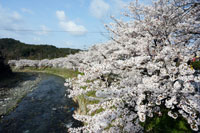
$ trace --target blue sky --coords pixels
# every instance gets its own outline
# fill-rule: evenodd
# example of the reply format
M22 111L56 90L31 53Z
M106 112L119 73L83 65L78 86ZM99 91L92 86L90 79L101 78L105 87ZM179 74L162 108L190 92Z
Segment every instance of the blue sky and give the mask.
M49 44L54 45L58 47L63 47L78 48L82 49L87 48L95 44L104 42L108 40L109 36L106 32L107 32L104 27L104 24L111 22L110 16L112 15L118 17L119 17L120 12L126 4L132 0L0 0L0 38L13 38L21 41L26 43L35 44ZM151 0L141 0L141 2L145 4L149 4ZM27 30L34 30L32 31L25 31Z

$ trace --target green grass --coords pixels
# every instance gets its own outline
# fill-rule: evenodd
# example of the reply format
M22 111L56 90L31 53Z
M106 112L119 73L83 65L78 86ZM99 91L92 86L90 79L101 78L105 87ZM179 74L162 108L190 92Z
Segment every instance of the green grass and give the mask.
M87 86L82 86L79 88L83 88L82 89L86 90Z
M88 110L87 109L87 101L83 94L81 95L80 95L76 97L75 98L76 103L77 102L79 106L78 110L78 114L85 114L83 115L87 114Z
M107 127L103 130L107 130L109 129L114 125L110 124L109 124L108 127Z
M95 79L91 80L86 80L86 83L90 83L95 81Z
M195 70L200 70L200 61L194 61L196 62L192 62L191 65Z
M101 101L98 100L87 100L87 104L97 104Z
M168 116L167 112L169 112L166 110L162 110L162 116L159 116L155 114L153 118L149 118L149 116L144 123L141 123L141 124L144 128L144 132L147 133L191 133L193 132L190 127L186 120L183 118L179 116L177 119L174 119Z
M94 115L102 112L105 111L103 108L99 108L101 109L98 109L90 114L92 115L90 116L94 116Z
M76 97L75 98L74 100L78 103L79 107L78 110L78 114L82 114L85 115L87 114L89 110L88 111L87 105L93 104L97 104L101 101L97 100L89 100L85 98L84 94L80 95Z
M83 75L83 73L78 72L80 71L75 71L70 69L60 68L47 68L49 67L45 68L36 68L30 67L26 67L23 69L13 69L13 71L18 72L40 72L52 74L60 76L64 78L72 78L77 77L78 73L79 74Z
M86 93L86 96L91 97L96 97L96 91L90 91Z

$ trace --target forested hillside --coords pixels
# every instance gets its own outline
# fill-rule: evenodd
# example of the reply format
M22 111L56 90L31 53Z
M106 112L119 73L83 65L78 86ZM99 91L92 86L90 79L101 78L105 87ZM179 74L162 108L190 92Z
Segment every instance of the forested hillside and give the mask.
M0 39L0 53L1 51L3 55L7 60L16 59L38 59L36 60L45 59L49 59L61 57L65 57L70 54L74 54L80 51L79 49L61 48L56 48L55 46L49 45L32 45L26 44L16 40L8 38L4 38L6 39Z

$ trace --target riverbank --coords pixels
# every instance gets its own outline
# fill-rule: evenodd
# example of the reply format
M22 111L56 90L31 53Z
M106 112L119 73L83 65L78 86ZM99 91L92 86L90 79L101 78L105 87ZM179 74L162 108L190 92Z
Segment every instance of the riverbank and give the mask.
M62 77L66 79L68 78L72 78L77 77L78 74L83 74L79 72L80 71L68 69L62 68L51 68L47 67L43 68L27 67L26 67L22 69L17 69L13 68L11 69L15 72L33 72L42 73L46 73L56 75Z
M35 89L37 85L42 79L41 75L37 73L30 73L18 72L14 72L13 76L12 77L1 80L0 85L0 116L2 117L10 112L17 107L23 97L27 95L27 94Z
M13 69L15 68L11 69L15 72L31 72L42 73L46 73L56 75L62 77L66 79L70 78L74 78L78 76L78 74L83 74L76 70L67 69L61 68L48 68L50 67L43 68L27 67L26 67L22 69ZM89 103L89 99L88 101L84 96L79 96L74 98L73 97L73 101L77 103L78 105L78 107L76 111L79 114L86 114L87 112L87 104Z
M72 115L74 114L74 110L76 109L77 105L77 104L73 102L73 100L67 97L66 90L69 88L65 86L64 87L65 79L59 76L48 74L39 73L41 76L41 80L37 85L35 90L29 93L21 100L16 109L3 117L0 122L0 132L17 132L22 133L27 132L34 133L38 132L43 133L52 132L58 132L62 133L67 132L68 128L73 127L78 127L82 126L82 123L74 119Z
M152 118L148 118L148 119L145 123L141 123L141 124L147 132L148 131L157 131L161 130L161 128L166 129L169 127L163 125L169 125L167 124L172 123L174 124L170 124L173 128L170 130L177 131L183 131L192 132L189 126L185 120L181 118L182 119L175 120L169 117L165 112L162 117L157 116L151 119ZM48 73L52 74L57 75L66 79L67 78L71 78L75 77L79 74L81 74L80 72L66 69L50 68L41 68L39 69L27 67L28 68L22 69L16 69L13 71L18 72L29 72ZM88 114L88 112L87 105L95 101L90 101L86 96L82 95L79 96L72 99L79 105L77 109L76 107L76 113L86 115L86 114L89 115L94 116L94 115L103 111L102 109L96 111L91 114ZM95 92L89 92L88 96L93 96L93 93Z

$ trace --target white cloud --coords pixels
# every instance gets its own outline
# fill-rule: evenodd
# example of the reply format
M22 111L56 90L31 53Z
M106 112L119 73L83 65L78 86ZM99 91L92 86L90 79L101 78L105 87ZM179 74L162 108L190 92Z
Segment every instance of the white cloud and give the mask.
M122 9L126 7L124 6L127 6L129 2L125 2L122 0L111 0L111 2L115 4L114 5L115 10L121 10Z
M78 25L72 21L62 21L59 23L60 25L64 30L69 32L70 34L75 35L84 35L87 31L85 27L81 25Z
M17 21L21 21L22 20L22 16L17 12L16 11L11 14L11 18Z
M128 5L130 2L130 0L125 2L126 1L120 0L111 0L112 6L111 15L118 16L119 16L120 13L124 11L122 10L125 9Z
M92 15L99 19L100 19L106 15L110 8L110 5L103 0L92 0L92 2L90 4L90 11Z
M91 14L95 17L102 20L105 20L105 17L115 16L119 16L120 12L123 12L123 9L125 9L127 5L132 1L130 0L108 0L110 1L102 0L91 0L90 7L89 9Z
M67 19L64 11L56 11L56 15L59 20L62 21L66 21Z
M32 10L25 8L21 8L21 11L25 13L32 14L34 14Z
M87 30L84 26L76 24L76 23L70 20L67 20L67 18L64 11L56 11L57 18L59 19L59 23L60 27L64 29L66 31L72 35L85 35L87 32Z
M0 6L0 29L2 30L0 34L1 37L8 38L14 38L20 40L32 40L32 41L36 40L32 38L36 35L42 36L40 35L46 35L47 33L48 28L46 26L42 25L40 27L40 32L38 31L39 32L26 31L27 28L28 29L34 29L29 25L27 24L25 19L19 12L11 10L11 9L4 7L1 6L1 3ZM23 31L24 29L25 31Z
M41 25L40 28L41 31L36 32L37 35L46 35L50 32L47 32L51 30L46 26L45 25Z
M23 19L22 17L18 12L14 11L14 12L4 8L0 5L0 28L3 29L14 29L14 30L22 28L23 24L21 23L23 23Z

